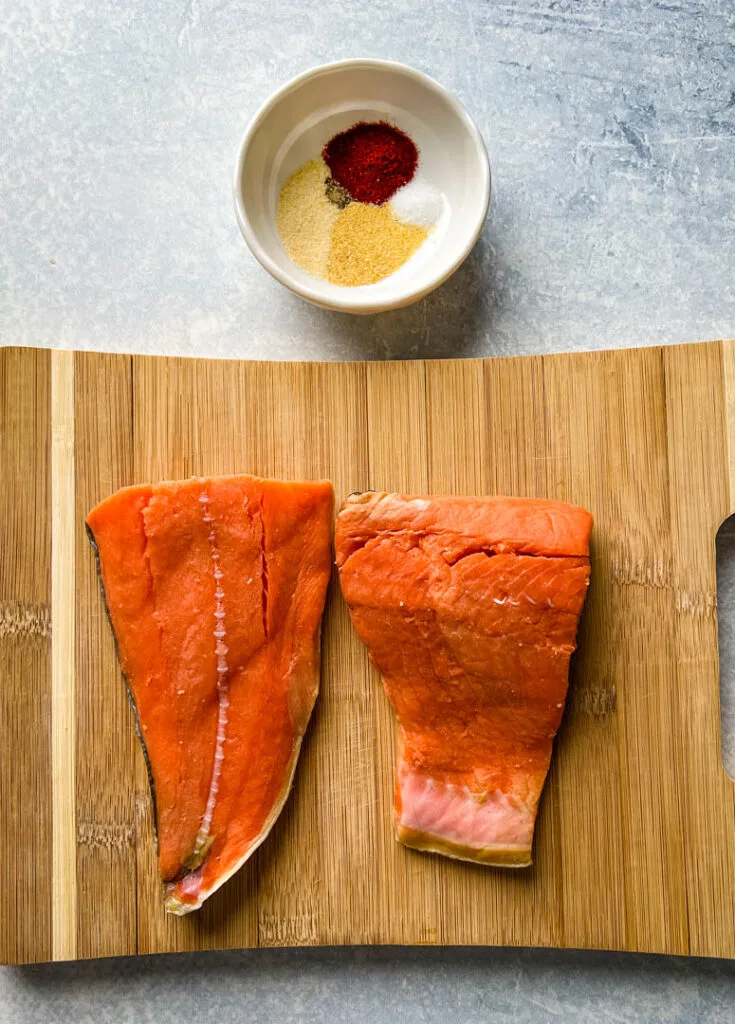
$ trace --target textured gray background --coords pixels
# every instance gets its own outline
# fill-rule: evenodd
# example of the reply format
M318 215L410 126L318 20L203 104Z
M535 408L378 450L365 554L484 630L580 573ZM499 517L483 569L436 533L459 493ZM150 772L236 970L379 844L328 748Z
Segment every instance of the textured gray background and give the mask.
M521 0L517 2L371 0L0 0L0 340L5 343L277 358L370 358L524 353L688 341L735 335L735 7L732 2ZM283 291L255 264L238 235L231 206L230 181L237 144L252 113L273 87L312 64L358 54L400 59L428 71L462 96L486 138L495 177L491 214L479 246L458 274L433 296L408 310L360 320L313 309ZM735 966L725 963L633 956L522 951L350 950L218 954L4 970L0 974L0 1022L225 1021L588 1022L728 1022L735 1020ZM729 591L720 607L731 612L722 639L730 644L735 598ZM735 557L733 532L724 556Z

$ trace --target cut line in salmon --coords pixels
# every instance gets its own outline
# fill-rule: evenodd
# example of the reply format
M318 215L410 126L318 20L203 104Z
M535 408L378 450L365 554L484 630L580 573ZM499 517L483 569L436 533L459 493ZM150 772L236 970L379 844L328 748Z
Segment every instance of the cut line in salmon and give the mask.
M154 803L160 869L169 913L183 914L195 909L241 867L268 835L290 791L303 736L318 692L320 623L331 569L332 486L327 481L291 483L240 475L123 488L99 504L87 517L87 529L97 555L101 584L147 763Z
M520 867L531 864L535 819L567 693L569 664L590 576L589 546L592 518L584 509L556 501L513 498L431 497L369 492L350 496L338 513L335 543L341 586L357 632L379 672L399 722L394 817L397 838L409 847L485 864Z

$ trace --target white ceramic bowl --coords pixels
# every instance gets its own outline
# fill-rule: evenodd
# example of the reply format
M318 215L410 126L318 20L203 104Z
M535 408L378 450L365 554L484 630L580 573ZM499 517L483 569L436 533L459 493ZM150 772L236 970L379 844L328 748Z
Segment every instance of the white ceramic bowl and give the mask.
M405 65L383 60L353 59L316 67L287 83L267 100L250 123L239 150L234 188L237 219L245 240L262 266L294 293L322 307L353 313L374 313L408 305L435 289L455 271L471 250L484 224L490 197L490 167L482 136L461 103L433 79ZM444 192L444 212L429 238L396 273L374 284L356 287L336 286L302 271L287 255L276 227L276 208L280 189L288 177L304 163L319 156L325 143L334 135L359 121L389 120L408 133L419 147L421 177Z

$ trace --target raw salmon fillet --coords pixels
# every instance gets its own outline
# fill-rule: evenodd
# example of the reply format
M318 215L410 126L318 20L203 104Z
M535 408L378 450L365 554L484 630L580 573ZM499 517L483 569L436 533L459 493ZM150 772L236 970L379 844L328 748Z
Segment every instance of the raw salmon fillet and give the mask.
M302 739L318 692L320 625L331 566L332 487L328 482L288 483L243 475L123 488L91 510L86 524L96 551L101 581L149 770L155 810L160 870L165 885L167 910L180 915L197 908L245 862L266 837L282 809L292 783Z
M520 867L530 865L534 824L567 691L569 663L590 576L589 546L592 518L586 510L560 502L513 498L415 497L373 492L351 496L341 507L336 526L336 552L342 590L358 633L380 673L399 722L394 820L397 838L408 846L486 864Z

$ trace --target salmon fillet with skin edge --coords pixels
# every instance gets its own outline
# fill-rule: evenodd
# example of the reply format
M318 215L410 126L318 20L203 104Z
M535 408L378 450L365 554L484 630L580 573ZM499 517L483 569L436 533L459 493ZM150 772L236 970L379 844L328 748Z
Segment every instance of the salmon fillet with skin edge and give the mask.
M338 513L335 542L341 585L356 630L380 674L399 723L394 819L397 838L410 847L489 865L521 867L530 865L535 818L565 700L570 660L590 576L589 547L592 517L583 509L560 502L516 498L417 497L371 492L349 496Z
M241 475L127 487L107 498L88 514L87 529L97 554L101 584L148 767L153 798L160 869L169 913L184 914L195 909L241 867L264 840L278 816L291 788L301 743L318 692L320 625L331 568L332 488L328 481L289 483Z

